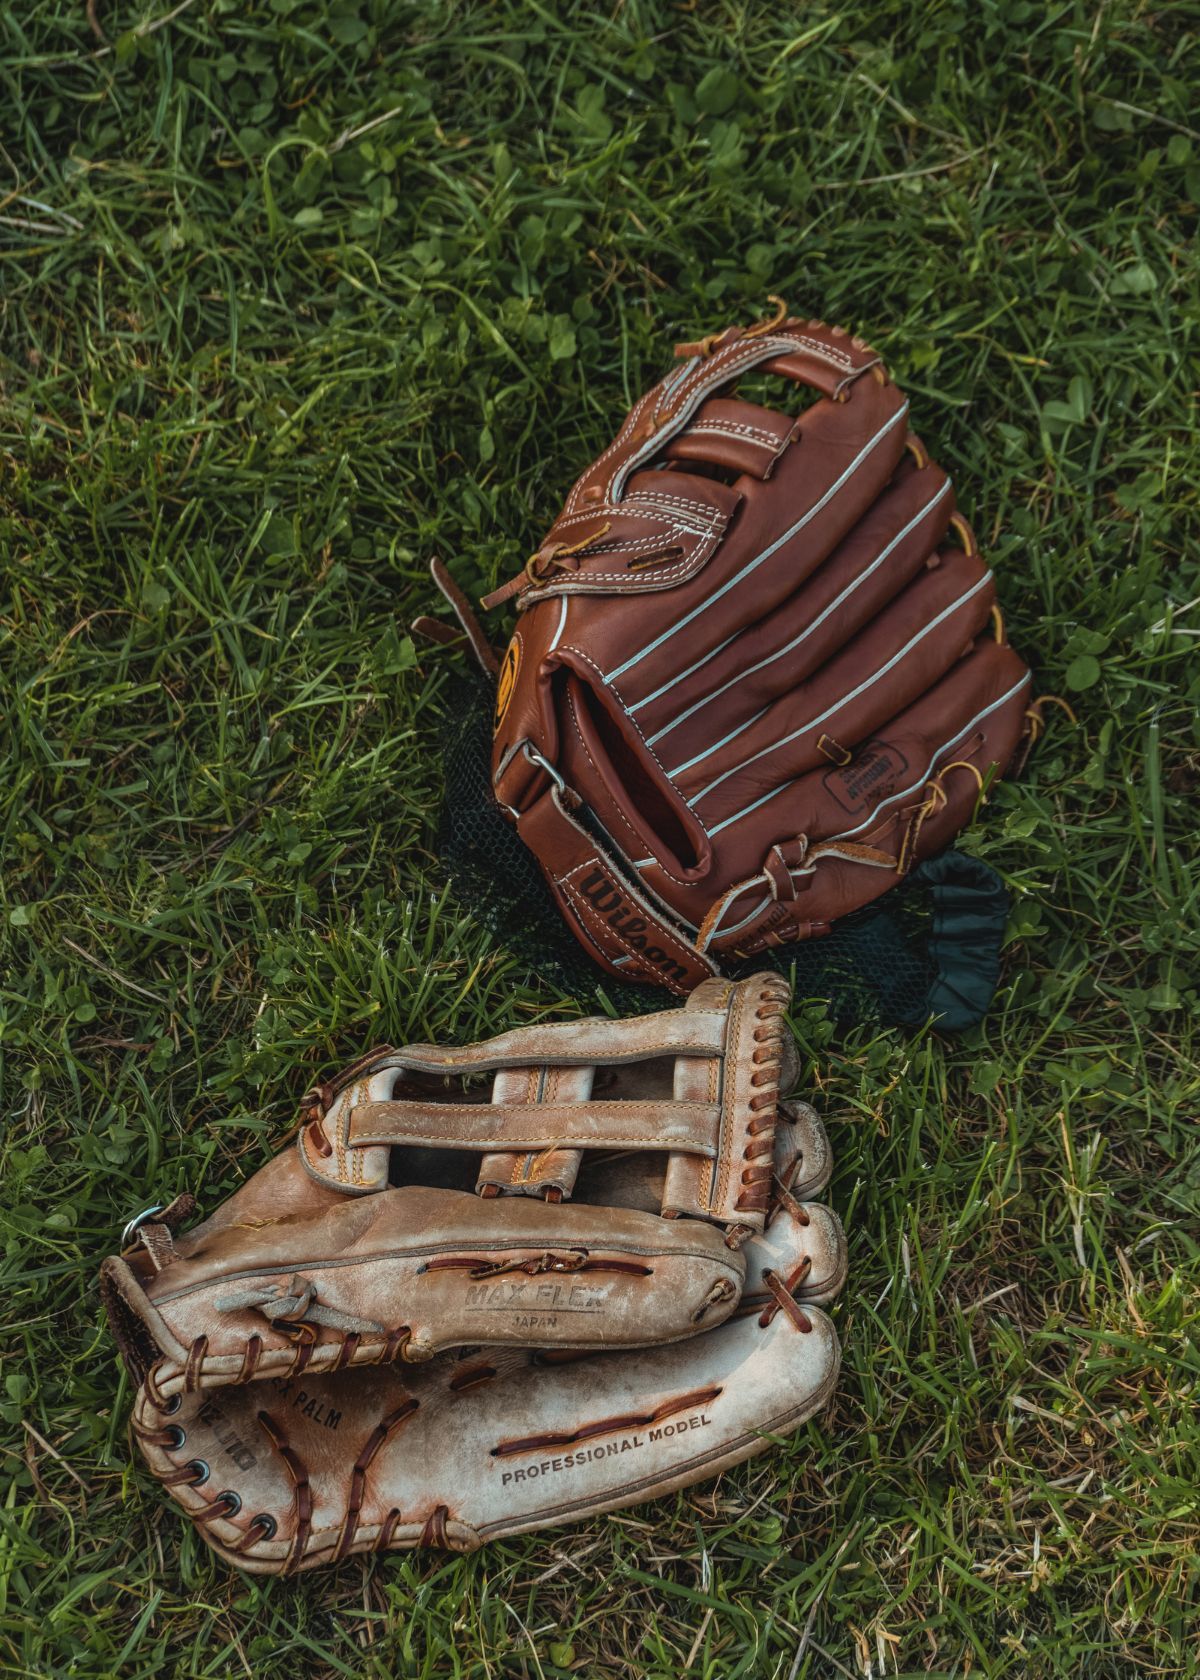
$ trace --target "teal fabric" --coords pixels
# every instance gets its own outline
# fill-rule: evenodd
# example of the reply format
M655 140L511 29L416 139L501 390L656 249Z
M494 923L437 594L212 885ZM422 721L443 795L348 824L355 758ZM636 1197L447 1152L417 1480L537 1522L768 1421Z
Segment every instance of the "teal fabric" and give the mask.
M1001 947L1009 906L1009 892L996 872L979 860L951 850L918 866L909 880L927 889L934 905L929 953L935 972L928 996L928 1014L941 1031L958 1032L979 1022L992 1001L1000 975Z
M1009 895L1000 877L988 865L954 850L918 865L901 884L873 904L837 922L827 937L763 952L730 970L736 977L764 967L777 967L792 979L798 998L826 998L835 1017L844 1022L872 1019L913 1029L931 1023L942 1033L959 1033L977 1024L987 1011L998 985Z

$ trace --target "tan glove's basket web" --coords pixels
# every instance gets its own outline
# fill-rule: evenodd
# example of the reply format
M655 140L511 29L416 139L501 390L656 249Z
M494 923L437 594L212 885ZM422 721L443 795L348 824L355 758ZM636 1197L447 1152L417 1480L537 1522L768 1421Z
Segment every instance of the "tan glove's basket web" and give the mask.
M783 982L763 974L743 983L708 982L682 1007L649 1018L545 1024L456 1049L420 1045L374 1053L307 1097L299 1138L206 1221L181 1235L188 1198L141 1223L134 1246L102 1267L102 1289L114 1331L139 1384L133 1427L151 1469L221 1551L250 1568L290 1570L368 1549L433 1542L465 1549L484 1538L645 1496L758 1450L761 1427L786 1427L822 1402L837 1367L833 1327L807 1307L840 1286L845 1253L836 1219L799 1199L827 1170L828 1150L812 1111L779 1101L795 1070ZM765 1359L787 1378L787 1393L745 1388L742 1371ZM579 1472L577 1498L546 1498L555 1475ZM641 1475L611 1461L648 1446ZM664 1444L709 1430L700 1453Z

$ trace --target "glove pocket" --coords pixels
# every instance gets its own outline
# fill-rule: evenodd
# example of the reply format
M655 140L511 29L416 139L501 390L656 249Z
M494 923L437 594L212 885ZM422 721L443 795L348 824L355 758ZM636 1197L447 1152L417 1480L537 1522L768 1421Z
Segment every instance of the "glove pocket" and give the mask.
M622 853L634 859L652 858L670 876L681 881L703 880L711 865L711 844L704 828L669 777L637 723L610 686L569 648L559 654L567 669L559 673L555 687L563 773L569 787L586 791L586 799Z
M499 1537L565 1523L688 1487L770 1447L825 1405L833 1389L840 1361L836 1333L826 1314L810 1306L792 1316L746 1317L674 1346L559 1358L530 1352L475 1349L415 1368L354 1369L182 1398L167 1417L143 1387L135 1403L133 1426L148 1467L216 1550L234 1566L254 1572L291 1573L361 1553L429 1546L462 1553Z

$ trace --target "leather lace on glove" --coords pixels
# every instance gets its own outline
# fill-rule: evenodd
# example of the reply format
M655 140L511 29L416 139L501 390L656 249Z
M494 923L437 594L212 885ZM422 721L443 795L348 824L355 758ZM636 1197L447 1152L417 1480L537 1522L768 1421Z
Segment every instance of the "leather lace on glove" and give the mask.
M775 319L676 347L682 363L637 402L612 443L583 473L526 570L484 602L514 598L520 618L499 670L493 769L494 796L538 861L562 913L583 946L610 972L684 993L724 963L827 932L835 920L872 901L953 840L1040 721L1025 663L1006 641L991 572L956 504L950 481L909 427L909 404L870 346L839 329L786 317L781 304ZM774 379L778 408L735 394L747 377ZM478 651L483 637L439 562L434 568Z
M138 1386L132 1426L149 1466L219 1552L246 1568L286 1572L364 1551L429 1543L467 1550L489 1537L606 1509L689 1483L761 1448L763 1432L793 1427L826 1399L838 1368L833 1326L808 1303L828 1299L844 1275L844 1243L836 1219L801 1199L828 1176L828 1148L812 1110L779 1099L796 1075L782 979L766 975L700 986L684 1007L632 1020L580 1020L519 1029L478 1045L377 1050L307 1097L297 1145L267 1164L209 1219L180 1235L190 1196L140 1223L128 1250L104 1262L100 1285L112 1328Z

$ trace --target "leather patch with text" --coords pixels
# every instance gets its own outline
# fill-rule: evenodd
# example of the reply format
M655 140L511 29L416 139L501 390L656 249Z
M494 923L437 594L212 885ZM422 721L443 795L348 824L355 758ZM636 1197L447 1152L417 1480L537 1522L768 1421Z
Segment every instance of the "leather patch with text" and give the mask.
M822 777L823 785L838 804L849 814L857 814L869 805L875 805L895 792L908 768L908 761L895 747L880 739L872 739L857 751L849 764L831 770Z

